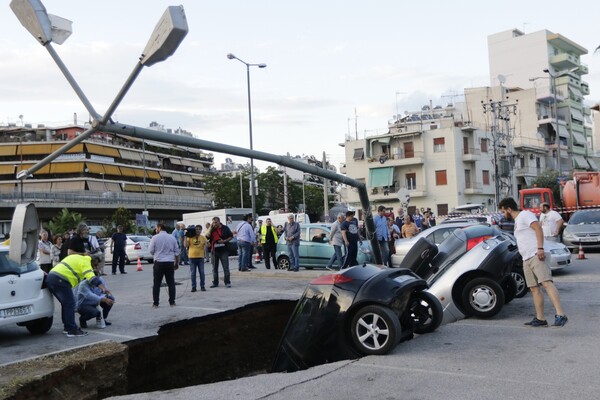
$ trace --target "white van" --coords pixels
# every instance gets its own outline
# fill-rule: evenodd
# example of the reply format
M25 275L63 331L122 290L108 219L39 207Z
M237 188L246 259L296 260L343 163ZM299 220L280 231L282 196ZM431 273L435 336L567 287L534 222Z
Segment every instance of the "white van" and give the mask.
M259 216L256 221L262 221L263 225L267 218L271 219L273 227L280 225L284 226L287 221L288 223L288 215L294 215L294 220L302 224L307 224L311 222L308 214L302 213L287 213L275 211L271 211L268 216Z

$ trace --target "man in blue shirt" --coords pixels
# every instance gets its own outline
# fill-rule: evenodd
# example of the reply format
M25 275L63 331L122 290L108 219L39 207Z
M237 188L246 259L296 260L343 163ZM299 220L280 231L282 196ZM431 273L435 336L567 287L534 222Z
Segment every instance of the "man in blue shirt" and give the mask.
M390 239L390 235L386 216L384 215L385 207L381 204L378 208L378 212L376 216L374 216L375 232L381 250L382 262L386 266L389 258L389 251L388 242Z
M153 236L150 243L149 250L154 259L153 276L153 308L157 308L159 304L160 289L163 277L163 275L168 286L169 304L175 307L176 290L174 276L174 271L178 268L180 251L175 237L167 233L163 224L159 223L156 227L157 234Z
M342 236L346 246L347 251L345 260L342 269L357 265L358 264L357 260L358 246L359 241L362 241L358 225L358 220L354 218L355 212L353 211L346 211L346 218L341 225Z
M248 214L243 217L243 221L238 225L237 232L237 236L238 248L241 250L239 256L239 270L245 272L253 268L251 259L253 247L256 242L254 231L251 224L252 224L253 218L252 214Z

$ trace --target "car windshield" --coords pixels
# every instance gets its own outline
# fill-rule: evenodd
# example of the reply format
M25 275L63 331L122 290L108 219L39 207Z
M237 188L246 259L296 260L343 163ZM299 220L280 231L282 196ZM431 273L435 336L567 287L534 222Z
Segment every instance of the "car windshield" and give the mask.
M573 214L569 222L569 224L575 225L580 224L589 224L600 223L600 211L585 211L581 212L577 212Z
M8 255L8 251L4 251L0 253L0 276L12 275L16 275L37 270L39 268L38 264L34 260L26 264L20 265L9 259Z

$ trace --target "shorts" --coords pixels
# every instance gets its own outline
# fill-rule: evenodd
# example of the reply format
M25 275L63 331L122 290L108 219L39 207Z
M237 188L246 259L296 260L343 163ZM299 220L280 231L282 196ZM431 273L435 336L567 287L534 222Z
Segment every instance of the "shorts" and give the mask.
M552 274L550 269L546 263L538 258L537 255L532 257L527 260L523 261L523 269L526 283L528 287L536 287L541 283L547 281L552 281Z

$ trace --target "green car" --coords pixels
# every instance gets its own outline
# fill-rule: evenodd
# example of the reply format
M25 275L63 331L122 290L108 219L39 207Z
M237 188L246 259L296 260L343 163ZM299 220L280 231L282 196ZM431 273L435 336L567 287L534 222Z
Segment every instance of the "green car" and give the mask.
M301 233L299 251L299 260L300 266L307 269L320 268L325 268L334 252L334 248L329 242L329 236L332 224L312 223L310 224L301 224ZM277 263L276 268L281 269L288 269L290 264L288 248L283 234L279 239L276 251L276 257ZM368 263L373 263L373 259L370 242L364 239L357 254L357 260L359 264ZM345 247L341 252L345 257ZM337 259L333 265L337 268Z

